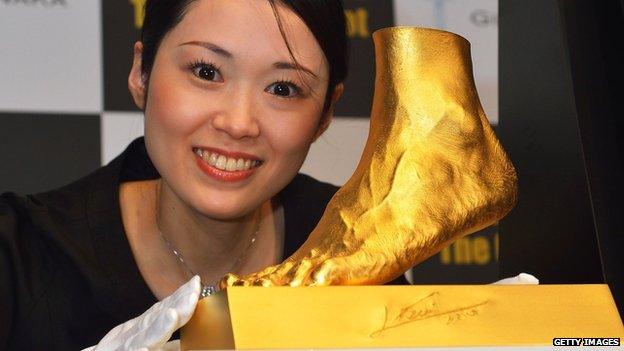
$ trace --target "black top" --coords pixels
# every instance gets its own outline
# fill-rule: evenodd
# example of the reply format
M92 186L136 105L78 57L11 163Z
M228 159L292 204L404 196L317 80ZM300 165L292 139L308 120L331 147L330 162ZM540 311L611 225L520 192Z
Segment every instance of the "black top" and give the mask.
M119 183L127 181L160 178L147 155L142 137L129 145L125 151L106 166L79 180L61 188L44 193L22 197L12 193L0 194L0 349L39 350L78 350L95 344L113 327L141 314L157 301L138 270L123 228L118 195ZM285 220L284 257L288 257L301 246L320 218L327 204L338 188L330 184L318 181L306 175L298 174L278 195L283 206ZM408 284L402 275L391 284Z

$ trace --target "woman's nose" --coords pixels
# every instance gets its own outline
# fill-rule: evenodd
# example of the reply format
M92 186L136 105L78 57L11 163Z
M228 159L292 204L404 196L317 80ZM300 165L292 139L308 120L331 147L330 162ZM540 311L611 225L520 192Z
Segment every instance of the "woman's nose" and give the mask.
M259 135L260 129L255 114L252 97L239 95L238 98L234 99L229 103L224 105L223 110L214 117L212 121L213 127L218 130L223 131L235 139L241 139L247 137L254 138Z

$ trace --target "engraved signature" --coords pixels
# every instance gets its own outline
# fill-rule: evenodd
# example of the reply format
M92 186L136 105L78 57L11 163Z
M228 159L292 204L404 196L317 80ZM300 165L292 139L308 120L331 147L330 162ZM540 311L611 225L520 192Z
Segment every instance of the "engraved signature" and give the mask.
M458 321L469 317L473 317L479 315L479 307L486 305L490 301L486 300L469 305L450 307L438 307L441 294L438 292L433 292L428 295L409 305L400 309L396 315L390 318L389 307L385 306L384 324L381 328L371 333L370 337L374 338L380 336L383 332L403 325L437 317L446 317L446 324L452 324Z

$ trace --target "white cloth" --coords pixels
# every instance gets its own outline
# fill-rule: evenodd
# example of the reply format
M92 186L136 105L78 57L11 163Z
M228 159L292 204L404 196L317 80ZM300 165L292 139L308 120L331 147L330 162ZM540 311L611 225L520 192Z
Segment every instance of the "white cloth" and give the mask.
M530 274L524 273L520 273L518 276L506 278L500 280L491 284L506 285L535 285L539 284L539 280L534 276Z

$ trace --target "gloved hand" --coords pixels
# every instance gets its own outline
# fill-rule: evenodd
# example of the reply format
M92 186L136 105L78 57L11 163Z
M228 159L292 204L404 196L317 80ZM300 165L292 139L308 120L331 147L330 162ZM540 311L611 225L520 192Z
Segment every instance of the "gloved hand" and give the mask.
M82 351L100 351L139 350L143 351L164 349L168 350L179 349L179 341L175 341L165 344L176 330L186 324L193 314L199 298L201 287L199 276L195 276L179 288L171 295L151 307L141 315L115 327L106 334L97 345L85 349Z
M532 275L525 273L521 273L517 276L513 277L505 278L491 284L508 285L535 285L539 284L539 280Z

